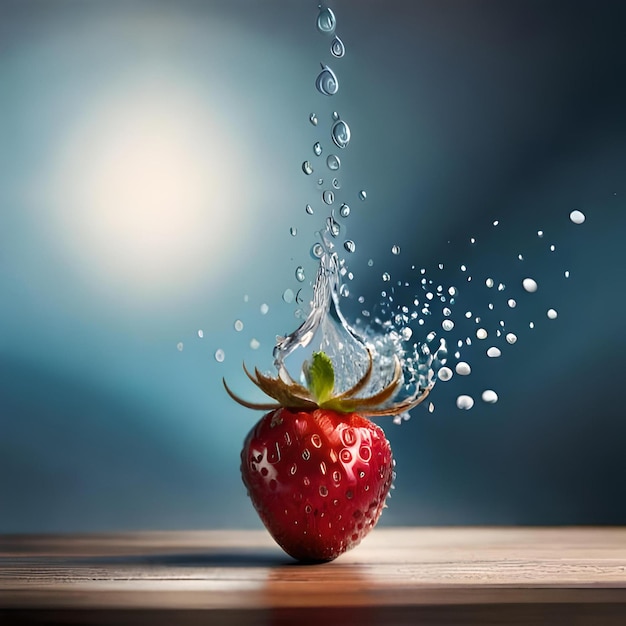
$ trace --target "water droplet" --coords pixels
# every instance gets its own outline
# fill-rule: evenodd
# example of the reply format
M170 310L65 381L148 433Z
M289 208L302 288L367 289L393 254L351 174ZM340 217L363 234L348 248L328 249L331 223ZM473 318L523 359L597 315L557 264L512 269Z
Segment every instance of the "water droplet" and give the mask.
M235 331L239 332L243 330L244 326L243 322L241 320L237 319L234 323L234 327Z
M486 403L493 404L497 402L498 400L498 396L496 392L492 390L485 390L482 394L482 400Z
M331 96L337 93L338 89L338 80L335 74L328 66L322 65L322 70L316 79L315 83L316 87L320 93L327 96Z
M511 308L515 308L517 303L516 302L514 299L509 299L507 302L508 306Z
M435 406L433 402L430 402L428 406L428 411L429 413L433 413L435 409Z
M493 223L493 226L498 226L499 222L499 220L495 220Z
M456 401L456 405L459 409L464 410L470 410L474 405L474 401L472 397L468 395L459 395Z
M346 122L342 120L337 120L333 125L331 131L331 135L332 139L336 146L342 149L346 148L350 141L351 136L351 132L349 127Z
M323 178L319 178L317 181L317 185L321 187L322 186L324 182Z
M307 204L305 208L306 213L310 215L313 215L314 213L314 211L311 205Z
M256 350L260 347L260 343L256 338L252 338L250 341L250 345L249 343L251 349Z
M312 166L310 162L307 160L302 163L302 171L307 175L311 175L314 171Z
M494 280L491 278L487 278L485 282L485 283L488 288L492 288L494 285Z
M290 230L290 234L295 237L297 234L297 228L295 227L291 227Z
M182 352L184 348L184 346L183 342L179 342L178 344L177 342L177 350L180 352Z
M223 362L225 358L225 354L223 350L224 349L217 349L214 354L214 357L217 362Z
M335 238L339 236L341 228L339 223L331 216L326 219L327 230L331 235L331 236ZM345 274L345 269L344 272Z
M442 381L447 381L451 379L453 375L453 373L451 369L447 367L443 367L441 368L440 368L437 374L438 378Z
M581 224L585 221L586 217L584 213L578 210L575 210L571 212L569 216L571 221L575 224Z
M508 333L505 338L508 343L512 345L512 344L516 343L517 339L517 336L513 333Z
M334 195L333 191L329 190L325 190L322 195L322 199L326 204L331 205L334 201Z
M320 258L323 256L324 250L323 246L319 243L317 243L312 246L311 253L314 258Z
M496 358L501 356L501 351L498 347L492 346L486 352L488 357L492 358Z
M476 240L473 236L471 239L470 237L470 242L471 244L475 244L476 242Z
M295 271L295 276L297 281L302 283L305 279L305 274L304 269L300 266L298 266Z
M315 113L312 112L309 116L309 120L312 125L316 126L318 123L318 119Z
M523 261L523 256L522 254L518 254L518 259L521 261Z
M204 333L202 329L199 329L197 332L198 337L202 339L204 337Z
M529 324L529 328L532 329L534 329L535 325L534 326L534 322L531 321Z
M317 29L320 33L327 34L331 34L335 31L336 25L336 20L335 16L333 12L330 8L320 5L320 11L317 17L316 24Z
M365 201L367 197L367 193L365 190L361 190L358 195L360 200L363 201Z
M340 185L341 186L339 181L337 178L333 178L331 185L336 189L340 189Z
M357 436L355 432L350 426L341 431L341 436L343 441L346 446L351 446L355 444L357 440Z
M282 298L286 303L290 303L292 302L294 298L294 291L288 288L283 293Z
M450 287L448 290L448 292L451 297L455 297L457 294L458 293L456 288L454 287Z
M331 44L330 50L332 55L337 58L342 58L345 54L345 47L341 39L336 35Z
M269 309L269 305L265 304L267 303L262 303L260 306L260 312L262 315L266 315L268 313Z
M316 142L313 147L313 151L316 156L320 156L322 153L322 147L320 143L321 142Z
M344 248L347 252L351 253L355 252L356 247L354 241L350 240L346 240L344 243Z
M557 311L554 309L552 308L547 311L547 317L550 319L556 319L558 315Z
M522 285L525 290L530 293L533 293L537 291L538 287L537 283L534 279L530 278L526 278L522 280Z
M456 364L456 365L455 369L457 374L464 376L469 375L471 372L471 368L470 366L467 362L461 361Z
M537 231L537 235L539 238L543 238L544 234L545 233L541 230L539 230Z
M447 320L443 320L442 325L443 330L446 331L451 331L454 327L454 322L449 319L445 319Z
M476 336L477 338L482 340L486 339L488 335L487 331L483 328L479 328L476 332Z
M399 245L393 245L391 249L392 254L397 255L399 255L401 250Z
M570 277L570 273L567 269L564 273L564 276L566 279Z
M344 203L340 206L339 212L341 217L345 218L349 216L350 214L350 208L348 204Z
M391 277L389 273L385 272L382 276L383 281L388 282L391 280Z
M549 246L551 247L549 248L551 252L554 252L556 249L555 245L553 244Z
M333 154L329 154L326 160L326 162L327 166L330 170L335 171L339 169L341 164L340 161L339 157Z
M413 332L411 328L409 327L404 327L401 331L401 335L403 340L405 341L409 341L411 339Z

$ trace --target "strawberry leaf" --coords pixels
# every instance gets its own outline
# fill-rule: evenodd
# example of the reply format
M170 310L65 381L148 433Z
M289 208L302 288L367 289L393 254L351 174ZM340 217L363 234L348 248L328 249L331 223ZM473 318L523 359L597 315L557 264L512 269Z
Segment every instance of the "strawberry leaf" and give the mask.
M334 387L334 371L331 359L323 352L314 352L310 363L305 363L304 369L304 373L308 388L318 405L321 405L331 398Z

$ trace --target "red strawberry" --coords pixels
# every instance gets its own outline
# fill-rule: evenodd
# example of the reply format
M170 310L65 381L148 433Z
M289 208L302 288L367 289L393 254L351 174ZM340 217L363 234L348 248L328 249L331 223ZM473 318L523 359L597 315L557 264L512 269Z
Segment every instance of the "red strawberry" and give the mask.
M381 429L370 421L354 413L345 414L323 409L295 412L284 407L265 415L248 434L241 454L243 482L262 521L279 545L294 558L305 561L329 561L357 545L378 521L391 485L393 470L391 448Z
M252 381L277 402L268 404L249 403L235 395L224 382L227 392L239 403L250 408L270 410L255 426L246 437L241 455L242 478L259 516L270 533L286 552L300 561L329 561L356 545L374 527L380 516L392 482L394 464L390 446L382 430L363 415L392 415L409 410L425 398L430 389L419 389L415 395L398 404L385 405L400 388L402 374L398 361L393 380L378 393L367 397L356 397L367 385L372 369L372 358L364 377L343 394L334 395L334 373L331 361L324 353L314 353L311 365L305 364L304 372L308 389L285 377L271 378L255 370L255 376L246 371Z

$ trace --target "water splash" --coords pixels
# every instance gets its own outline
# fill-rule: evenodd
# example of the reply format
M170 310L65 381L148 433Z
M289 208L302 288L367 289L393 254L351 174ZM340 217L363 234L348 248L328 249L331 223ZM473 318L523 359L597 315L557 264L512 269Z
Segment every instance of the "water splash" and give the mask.
M368 364L368 351L375 359L375 373L363 395L380 390L392 378L395 359L400 359L405 383L399 396L410 396L416 389L430 387L438 380L461 384L473 372L468 362L478 353L483 358L496 359L523 337L524 327L534 329L534 321L518 320L531 300L538 307L533 314L534 320L556 320L557 310L547 308L555 302L538 303L539 298L550 291L550 284L543 274L522 279L524 274L501 282L494 268L488 277L467 259L465 263L436 263L433 267L435 274L422 267L417 278L410 278L396 267L376 266L374 279L380 281L382 302L364 305L366 299L358 293L351 297L362 305L361 315L349 324L338 304L350 295L347 281L353 277L346 264L347 259L358 262L355 240L345 238L349 224L340 219L350 216L350 207L343 200L351 196L366 201L366 190L353 187L346 194L335 173L343 165L336 154L328 154L328 148L344 150L351 141L351 129L337 111L333 111L328 129L333 144L313 143L313 154L321 159L301 162L303 173L311 175L315 166L318 174L311 181L316 197L325 225L321 243L314 243L309 253L319 263L310 308L300 307L302 289L282 291L282 300L297 307L294 314L302 322L294 332L278 340L273 352L276 369L283 378L291 371L299 379L302 365L314 350L325 351L333 360L337 377L337 391L345 390L359 380ZM318 31L331 37L331 53L336 60L346 54L343 42L335 35L336 19L332 10L320 4L317 20ZM331 67L323 63L315 81L316 90L323 96L336 95L340 82ZM497 393L489 388L481 393L475 388L473 395L458 395L456 404L460 409L469 410L474 406L474 396L489 404L498 401ZM534 252L530 249L514 250L512 261L533 275ZM556 247L548 230L532 229L533 243L554 254ZM480 250L487 238L483 232L467 233L462 242L471 250ZM469 309L455 310L456 300L467 302L467 290L482 290ZM453 362L446 367L447 349L442 333L452 346L456 343ZM581 224L587 219L581 211L574 210L569 215L570 223ZM392 254L401 259L412 253L411 247L402 251L397 244L391 247ZM501 232L507 228L497 219L489 219L489 225ZM316 128L324 119L311 112L309 122ZM447 284L441 277L460 270L462 274ZM304 282L304 271L300 265L295 272L295 281ZM403 299L400 286L413 290L410 299ZM539 289L535 278L541 280L540 296L526 297ZM557 271L568 279L570 272L563 267ZM315 212L308 203L304 209L309 216ZM257 350L259 342L252 338L250 347ZM407 416L402 414L393 421L402 422ZM327 176L319 177L324 164ZM366 267L375 265L371 258Z
M441 340L434 349L431 345L432 337L425 343L416 343L410 348L406 345L405 336L393 329L390 323L376 319L367 328L357 331L342 314L339 303L342 290L341 279L342 268L339 257L326 246L321 257L315 282L310 312L305 320L293 333L278 339L273 353L275 367L283 380L298 379L304 363L314 351L324 351L334 363L336 375L336 392L342 392L356 384L365 374L371 354L373 362L373 374L361 393L365 396L375 393L388 384L393 378L397 360L401 364L404 382L397 396L392 400L398 401L415 396L422 390L432 388L439 372L446 360L447 352L445 341Z

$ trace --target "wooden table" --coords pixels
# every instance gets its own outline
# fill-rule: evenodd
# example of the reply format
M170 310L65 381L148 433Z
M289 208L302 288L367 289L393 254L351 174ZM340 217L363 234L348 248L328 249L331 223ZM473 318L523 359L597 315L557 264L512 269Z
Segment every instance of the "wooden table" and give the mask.
M0 624L29 623L189 625L194 624L293 624L297 626L343 624L561 624L626 625L626 528L441 528L385 529L376 529L360 546L329 564L301 566L283 554L264 531L167 532L102 535L40 536L0 536Z

